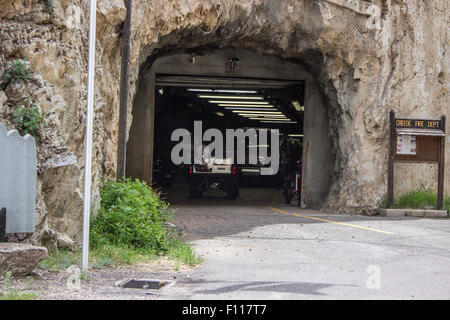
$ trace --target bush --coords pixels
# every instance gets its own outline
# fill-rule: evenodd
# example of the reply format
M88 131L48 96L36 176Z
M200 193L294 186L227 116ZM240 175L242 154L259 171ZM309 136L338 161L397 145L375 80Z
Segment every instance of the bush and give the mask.
M45 10L48 12L46 13L52 14L54 10L54 0L44 0Z
M156 253L167 252L168 248L168 242L164 222L168 221L170 214L168 204L160 199L159 194L152 190L145 182L138 180L132 181L128 178L117 182L113 181L107 182L103 184L100 191L101 199L101 206L97 216L92 223L91 232L91 244L94 248L109 245L115 245L137 249L141 249L147 252L151 251Z
M399 197L394 199L394 202L392 208L401 209L419 209L436 208L437 200L437 194L430 190L414 190ZM444 196L444 210L450 211L450 196ZM383 208L387 208L387 200L385 196L381 206Z
M7 63L3 76L2 88L5 89L7 85L11 82L15 80L25 80L29 79L31 75L31 71L29 67L29 62L25 60L19 59L14 60L14 61Z
M32 103L29 100L28 104L31 106L26 106L22 105L15 109L13 113L13 122L18 130L23 134L29 134L36 138L35 139L39 141L39 132L40 128L45 124L40 114L39 108L36 103Z

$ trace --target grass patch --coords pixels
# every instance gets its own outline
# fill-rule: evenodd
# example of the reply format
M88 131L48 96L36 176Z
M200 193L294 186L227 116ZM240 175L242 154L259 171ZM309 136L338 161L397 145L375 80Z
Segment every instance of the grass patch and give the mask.
M89 253L89 263L92 268L97 269L105 267L112 267L122 265L129 265L151 260L155 259L156 255L140 252L131 248L115 246L116 245L103 245L103 246L92 248ZM50 252L48 257L39 263L39 268L44 270L53 271L59 271L64 270L73 265L79 266L81 263L81 251L57 250Z
M123 247L112 245L105 245L94 248L91 252L90 260L92 267L98 269L104 267L111 267L121 265L132 265L137 263L155 260L158 256L154 254L155 253L142 251L127 247Z
M399 197L394 199L394 202L392 208L397 209L435 209L437 202L437 195L435 192L428 190L414 190ZM450 196L444 196L444 210L450 211ZM385 195L382 203L381 208L387 208L387 199Z
M115 245L103 245L91 249L89 253L89 264L94 269L99 269L107 267L114 267L124 265L132 265L143 262L155 261L161 255L151 251L139 250L127 247L122 247ZM73 265L81 265L81 251L58 250L49 253L48 257L40 262L38 267L41 269L54 272L64 270ZM168 258L176 261L178 266L182 263L191 266L195 266L203 261L196 255L193 249L189 245L184 243L179 239L173 239L166 254Z
M169 258L173 259L178 262L181 262L187 265L192 266L198 265L203 260L198 256L197 256L191 246L187 244L182 242L181 240L176 239L171 242L170 248L167 254Z
M446 196L445 198L444 196L444 210L448 210L446 211L450 212L450 196Z
M79 250L75 251L63 250L53 250L55 251L50 251L48 257L40 262L38 266L41 269L51 271L57 271L66 269L73 265L80 265L81 261L81 253Z
M37 297L38 296L34 293L22 293L12 289L8 291L0 296L0 300L35 300Z
M1 278L2 281L5 289L0 292L0 300L35 300L38 296L34 293L30 292L22 292L16 289L12 288L12 273L9 271L3 274ZM32 282L29 277L28 282L29 280L29 287L31 290Z

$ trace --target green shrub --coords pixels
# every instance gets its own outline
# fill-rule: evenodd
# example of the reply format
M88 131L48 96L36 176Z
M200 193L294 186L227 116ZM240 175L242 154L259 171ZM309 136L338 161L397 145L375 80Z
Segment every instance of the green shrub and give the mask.
M44 0L45 8L45 10L48 12L46 13L52 14L54 10L54 0Z
M167 237L164 222L168 221L170 214L168 204L160 199L159 194L152 190L145 182L138 180L132 181L128 178L117 182L113 181L107 182L103 184L100 191L101 199L101 206L96 218L92 223L90 235L91 239L91 244L94 248L109 245L115 245L137 249L141 249L146 252L167 252L168 248Z
M31 75L31 71L29 65L29 61L21 59L17 59L6 64L2 79L3 77L2 88L5 89L7 85L11 82L15 80L25 80L29 79Z
M448 210L446 211L450 212L450 196L446 196L444 199L444 210Z
M36 138L35 139L39 141L39 131L44 124L44 122L40 114L39 108L36 103L31 103L31 101L27 101L29 106L22 105L16 108L13 112L13 122L18 130L23 134L29 134Z

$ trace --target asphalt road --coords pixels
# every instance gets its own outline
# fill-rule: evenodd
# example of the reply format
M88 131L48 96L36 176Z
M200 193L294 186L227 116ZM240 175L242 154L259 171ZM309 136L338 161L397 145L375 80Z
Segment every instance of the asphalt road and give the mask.
M169 199L173 208L177 208L175 223L184 229L188 237L204 260L203 264L191 271L188 277L161 292L161 299L247 299L251 300L272 299L450 299L450 219L400 218L375 217L335 214L304 210L283 204L280 189L242 189L240 199L233 201L226 200L224 194L215 193L198 200L188 199L186 186L175 185L169 193Z

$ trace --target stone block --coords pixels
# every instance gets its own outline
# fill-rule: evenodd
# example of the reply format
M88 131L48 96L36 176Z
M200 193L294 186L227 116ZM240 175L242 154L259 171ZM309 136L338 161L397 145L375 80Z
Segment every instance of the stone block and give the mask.
M36 146L34 138L27 134L22 138L16 130L7 132L5 126L0 122L0 208L4 207L7 209L6 224L6 233L33 233L35 230L35 208L36 190L37 168Z
M37 266L40 261L44 259L48 256L48 250L44 247L38 247L27 244L9 243L0 243L0 273L3 273L9 271L11 272L13 276L25 276L31 273Z

